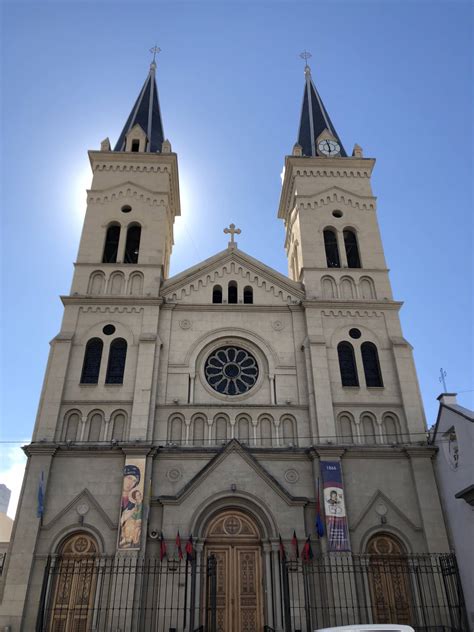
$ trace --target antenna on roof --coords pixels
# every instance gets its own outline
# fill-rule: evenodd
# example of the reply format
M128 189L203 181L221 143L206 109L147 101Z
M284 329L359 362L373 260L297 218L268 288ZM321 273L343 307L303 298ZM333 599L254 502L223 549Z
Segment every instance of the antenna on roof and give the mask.
M443 384L444 393L447 393L447 388L445 378L447 376L447 372L442 368L441 367L440 372L439 382Z

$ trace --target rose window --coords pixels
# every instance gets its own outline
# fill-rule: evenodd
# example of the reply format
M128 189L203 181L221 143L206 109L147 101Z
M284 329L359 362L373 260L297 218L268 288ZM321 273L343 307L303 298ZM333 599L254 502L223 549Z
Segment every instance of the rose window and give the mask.
M242 348L231 346L226 346L218 349L209 356L206 362L204 371L207 382L213 389L219 393L227 395L237 395L245 393L251 389L255 384L257 380L259 371L256 360L252 354Z

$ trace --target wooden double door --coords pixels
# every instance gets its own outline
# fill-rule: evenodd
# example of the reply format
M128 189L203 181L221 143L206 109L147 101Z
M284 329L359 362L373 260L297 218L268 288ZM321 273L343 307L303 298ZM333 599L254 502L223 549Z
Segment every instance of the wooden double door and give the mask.
M232 511L219 515L210 526L206 540L206 556L214 555L216 560L216 588L217 632L261 632L263 628L263 586L260 538L257 530L250 518L240 512Z

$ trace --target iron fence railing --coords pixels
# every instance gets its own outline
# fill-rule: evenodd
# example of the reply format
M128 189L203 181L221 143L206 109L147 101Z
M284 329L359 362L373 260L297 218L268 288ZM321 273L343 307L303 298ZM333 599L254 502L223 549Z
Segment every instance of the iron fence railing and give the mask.
M338 625L377 623L405 623L413 626L417 632L464 632L468 630L455 555L436 555L385 556L340 554L326 554L308 562L284 560L264 578L265 612L263 631L305 632ZM221 629L218 614L220 591L225 583L219 575L219 568L213 555L199 564L194 560L140 559L129 557L57 557L48 558L45 568L36 628L36 632L97 632L108 631L187 632L241 632Z

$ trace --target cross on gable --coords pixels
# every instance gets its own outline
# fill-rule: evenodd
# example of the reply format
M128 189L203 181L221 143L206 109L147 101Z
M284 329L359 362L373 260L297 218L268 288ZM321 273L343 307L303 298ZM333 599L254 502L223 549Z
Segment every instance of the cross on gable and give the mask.
M230 234L231 235L231 239L230 244L234 244L235 243L234 239L234 235L237 234L241 234L241 229L235 227L235 224L231 223L229 227L230 228L225 228L223 232L226 234Z

